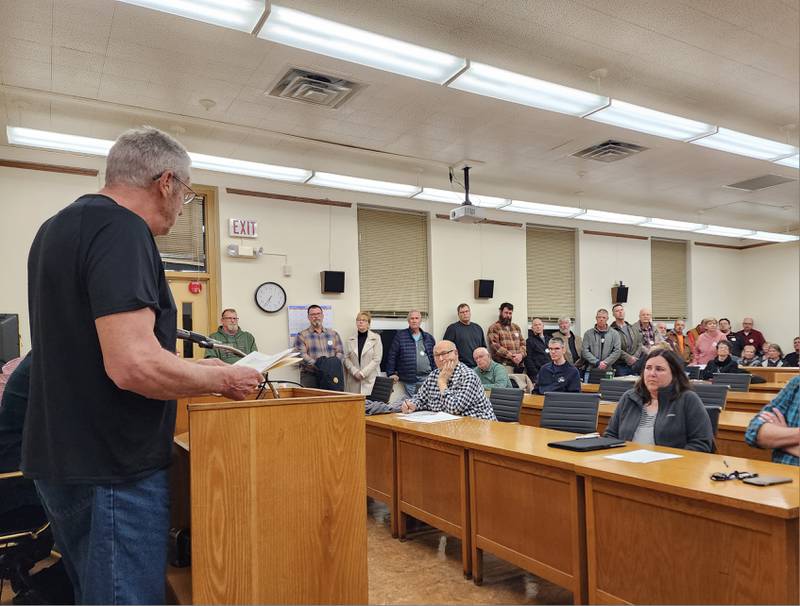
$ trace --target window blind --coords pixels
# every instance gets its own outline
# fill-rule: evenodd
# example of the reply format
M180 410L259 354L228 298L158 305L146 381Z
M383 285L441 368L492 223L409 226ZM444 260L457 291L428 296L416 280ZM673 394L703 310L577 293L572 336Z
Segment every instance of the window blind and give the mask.
M358 220L360 294L362 309L370 311L373 315L386 317L403 316L411 309L417 309L425 315L429 310L429 291L427 225L427 216L422 214L388 211L369 208L359 208L357 212Z
M203 196L197 196L194 201L183 206L182 213L177 219L175 224L167 235L156 236L155 240L163 262L168 269L179 271L206 271L206 260L204 208L205 201Z
M527 290L528 318L539 317L545 320L556 320L565 314L575 319L576 311L575 280L575 231L566 229L551 229L540 227L528 227L526 232Z
M686 279L687 273L686 242L656 239L651 239L651 289L652 309L654 318L663 319L671 319L684 318L688 315Z

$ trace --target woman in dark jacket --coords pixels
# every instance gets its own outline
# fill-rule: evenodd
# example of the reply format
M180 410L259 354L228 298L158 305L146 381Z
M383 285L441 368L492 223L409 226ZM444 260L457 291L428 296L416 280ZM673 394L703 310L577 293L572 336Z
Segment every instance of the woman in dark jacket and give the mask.
M634 387L623 394L605 432L604 436L637 442L704 452L712 452L714 440L710 419L698 395L692 390L679 357L673 351L653 350L646 356L642 372Z
M722 340L717 343L716 349L717 353L716 357L709 361L701 373L701 379L710 380L714 374L721 373L736 373L740 372L737 362L731 356L731 347L730 342L726 340Z

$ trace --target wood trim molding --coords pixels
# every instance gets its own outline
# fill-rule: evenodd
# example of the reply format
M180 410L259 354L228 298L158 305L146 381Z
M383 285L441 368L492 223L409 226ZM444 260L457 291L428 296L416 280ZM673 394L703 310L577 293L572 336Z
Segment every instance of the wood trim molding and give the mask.
M348 208L352 208L352 203L334 200L313 198L299 196L295 196L266 192L262 192L232 188L226 188L226 192L230 194L241 195L296 202Z
M518 228L522 228L523 224L520 223L510 222L490 219L486 219L479 223L482 224L487 224ZM448 214L437 213L435 216L439 219L450 220L450 218Z
M647 236L643 236L628 234L623 234L611 232L596 231L590 230L583 230L584 235L585 234L612 237L631 239L642 240L647 240L651 239Z
M5 167L41 171L84 176L91 176L96 177L99 173L98 169L93 169L77 167L23 161L0 159L0 167Z
M771 245L778 244L777 242L765 242L746 245L739 246L733 245L728 245L712 243L698 242L694 242L694 246L712 247L717 248L737 250L743 250Z

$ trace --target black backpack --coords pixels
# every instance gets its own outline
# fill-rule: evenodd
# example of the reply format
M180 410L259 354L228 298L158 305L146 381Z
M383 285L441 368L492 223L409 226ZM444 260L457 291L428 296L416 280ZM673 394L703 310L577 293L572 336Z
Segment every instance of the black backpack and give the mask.
M317 369L318 383L318 388L323 389L337 391L344 391L344 372L341 360L336 357L321 357L316 360L315 365Z

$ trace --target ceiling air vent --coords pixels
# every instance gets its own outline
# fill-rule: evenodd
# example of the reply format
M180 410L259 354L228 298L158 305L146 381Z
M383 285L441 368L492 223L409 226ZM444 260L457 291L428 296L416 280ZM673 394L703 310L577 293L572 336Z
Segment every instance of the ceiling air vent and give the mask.
M334 109L339 107L360 89L363 85L340 78L312 72L292 67L267 94L272 96Z
M634 144L613 140L608 140L604 142L590 147L575 153L571 156L603 162L614 162L625 159L633 155L646 150L648 148Z
M761 176L731 184L723 186L724 187L750 192L757 191L783 184L789 182L797 181L794 179L772 174L767 174Z

